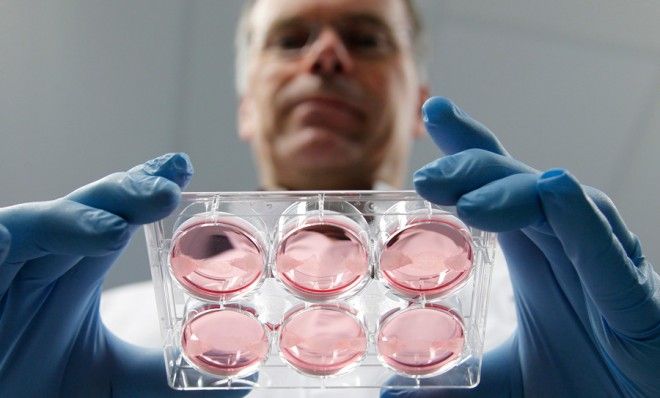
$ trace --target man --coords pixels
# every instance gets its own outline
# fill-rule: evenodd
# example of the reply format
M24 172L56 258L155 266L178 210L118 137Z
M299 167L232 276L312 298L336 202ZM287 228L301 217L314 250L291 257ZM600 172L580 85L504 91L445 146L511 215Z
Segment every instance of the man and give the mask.
M396 1L383 8L380 1L357 2L347 9L348 3L283 2L256 2L241 25L238 32L237 85L240 99L239 114L239 135L252 144L264 188L307 189L372 189L375 181L400 187L404 181L411 138L420 136L424 131L419 114L421 105L428 96L428 90L421 80L416 54L420 45L419 23L408 1Z
M624 226L611 202L602 194L581 185L564 170L537 171L509 157L494 135L444 98L431 99L423 107L425 128L448 156L431 163L414 175L418 192L436 204L456 205L460 216L471 225L499 232L514 284L519 327L513 339L485 357L481 384L476 389L449 392L454 395L495 396L507 395L552 396L652 396L660 393L657 364L660 359L660 280L643 257L638 241ZM366 1L332 0L260 0L251 8L249 37L239 111L240 133L254 148L264 188L371 188L379 181L394 186L400 185L410 138L422 132L418 111L426 93L416 71L410 34L415 28L407 1L399 0ZM161 157L123 173L117 173L52 202L21 205L0 210L0 257L5 257L1 267L0 392L3 396L28 395L101 396L105 395L168 396L177 394L166 386L161 353L127 345L107 331L98 318L98 303L102 278L137 225L160 219L175 208L180 191L193 172L185 156L177 154ZM415 390L389 390L384 385L384 395L421 395Z

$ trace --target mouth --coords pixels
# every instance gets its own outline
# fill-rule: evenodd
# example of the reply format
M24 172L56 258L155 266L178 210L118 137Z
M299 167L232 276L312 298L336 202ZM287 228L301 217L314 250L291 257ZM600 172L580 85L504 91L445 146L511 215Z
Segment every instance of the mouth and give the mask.
M346 113L351 115L356 118L360 118L364 117L365 112L356 104L350 102L340 98L328 96L309 96L293 102L292 107L293 108L300 106L305 106Z
M360 129L366 118L366 112L360 107L354 103L337 97L316 95L301 98L292 102L289 108L289 115L293 124L299 126L298 130L306 128L317 128L323 130L333 131L342 136L349 138L355 135Z

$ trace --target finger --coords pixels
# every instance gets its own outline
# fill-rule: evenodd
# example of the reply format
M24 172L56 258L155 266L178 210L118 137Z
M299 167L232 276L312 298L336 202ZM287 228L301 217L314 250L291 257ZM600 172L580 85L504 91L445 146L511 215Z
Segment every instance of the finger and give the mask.
M0 223L0 266L8 254L11 242L11 236L8 230Z
M121 217L131 224L137 225L152 222L167 216L178 204L181 191L175 183L162 177L157 177L140 174L133 174L124 172L110 175L79 189L68 195L67 199L110 212Z
M628 257L607 219L587 195L576 180L564 170L554 169L543 174L539 179L537 185L542 205L549 223L555 232L587 292L598 308L603 317L612 328L633 338L643 338L660 323L660 295L658 288L660 280L646 260L637 265Z
M464 195L458 200L456 207L459 217L468 224L483 230L497 232L511 231L530 226L541 226L545 221L536 186L537 175L525 173L523 174L516 174L494 181Z
M174 210L179 202L182 187L186 185L193 173L187 154L168 154L139 165L124 173L116 173L81 188L68 195L67 199L72 200L116 214L132 224L142 224L155 221L166 216Z
M478 148L502 155L508 156L507 152L490 130L480 123L473 119L454 104L448 99L441 97L432 97L424 103L422 108L424 123L434 142L446 154L453 154L471 148Z
M128 224L118 216L99 209L91 208L82 204L64 199L54 201L24 204L2 209L0 209L0 223L4 225L11 234L12 244L5 262L10 263L22 262L49 254L61 254L81 256L100 256L114 252L125 246L130 236Z
M643 260L642 248L638 237L630 231L619 214L613 202L606 194L599 190L592 187L583 185L583 188L587 194L606 218L612 228L615 235L622 245L628 256L636 264L640 264Z
M131 168L128 173L140 174L163 177L177 184L182 189L186 187L192 177L194 170L191 161L187 154L183 153L170 153L150 160L144 163Z
M538 173L538 171L517 160L480 149L469 149L458 153L440 158L428 164L416 172L414 176L415 188L420 195L431 202L443 205L455 205L461 196L493 181L518 173ZM631 233L618 213L615 206L608 196L593 187L583 186L584 190L607 219L617 237L623 246L629 258L638 263L643 260L641 247L638 237Z
M459 198L463 195L493 181L518 173L536 173L536 170L515 159L480 149L468 149L458 153L440 158L419 169L414 175L413 179L415 188L420 195L431 202L443 205L455 205Z

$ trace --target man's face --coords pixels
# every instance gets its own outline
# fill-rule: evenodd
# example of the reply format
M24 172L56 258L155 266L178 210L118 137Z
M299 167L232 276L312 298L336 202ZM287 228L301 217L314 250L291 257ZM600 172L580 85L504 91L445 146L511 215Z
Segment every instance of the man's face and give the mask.
M239 110L239 128L241 136L252 144L259 166L264 188L309 189L371 189L376 180L396 186L402 185L411 138L421 131L419 111L425 92L419 83L413 59L409 19L402 0L260 0L252 11L250 22L252 35L249 60L246 66L247 82Z

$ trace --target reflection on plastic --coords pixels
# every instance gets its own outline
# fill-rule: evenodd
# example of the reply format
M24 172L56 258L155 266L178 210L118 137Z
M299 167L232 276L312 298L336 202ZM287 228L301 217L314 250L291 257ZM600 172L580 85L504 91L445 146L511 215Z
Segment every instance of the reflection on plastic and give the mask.
M350 309L336 305L324 304L318 304L306 309L302 307L289 313L285 319L280 333L280 353L283 360L299 371L307 374L320 376L335 375L346 372L356 366L363 358L367 349L367 335L363 326Z
M429 299L443 295L460 285L466 280L472 268L472 259L473 255L469 235L466 229L458 225L458 220L453 221L454 217L436 217L416 220L395 233L385 243L380 259L380 273L386 283L396 292L406 297L422 297Z
M228 299L251 289L260 279L264 271L264 255L261 248L247 232L238 226L223 222L203 222L185 227L177 236L174 241L170 259L171 269L176 279L193 294L199 297L207 299Z
M464 330L460 318L456 315L443 307L435 305L414 306L401 311L386 314L381 321L376 343L379 357L385 365L400 373L411 376L432 376L451 366L460 359L464 344Z
M348 223L342 224L327 218L323 222L311 220L301 227L293 230L280 242L275 263L277 274L282 282L290 289L303 297L313 299L327 299L336 297L350 290L361 283L368 276L369 270L369 263L368 252Z
M189 362L204 372L221 376L243 376L253 373L266 358L269 350L269 341L267 331L255 317L246 312L230 308L223 308L216 306L211 306L193 316L185 323L181 338L181 344L183 352Z

